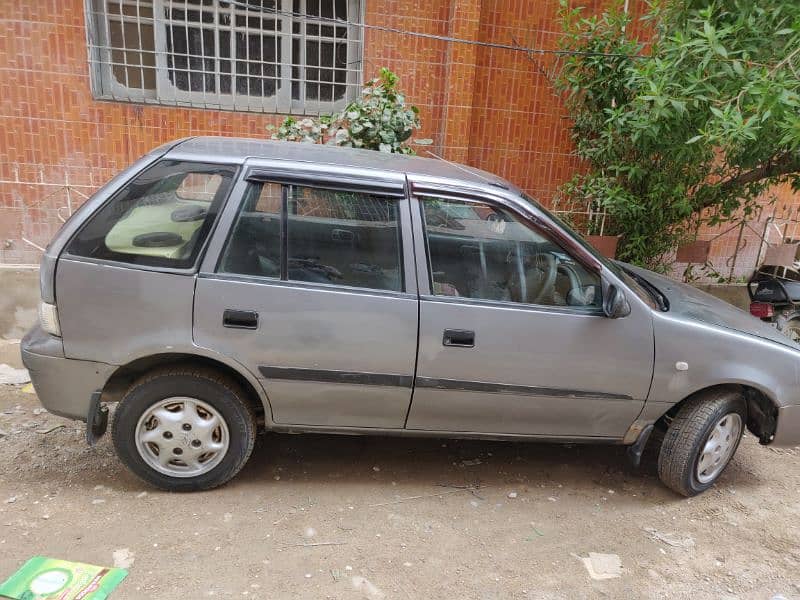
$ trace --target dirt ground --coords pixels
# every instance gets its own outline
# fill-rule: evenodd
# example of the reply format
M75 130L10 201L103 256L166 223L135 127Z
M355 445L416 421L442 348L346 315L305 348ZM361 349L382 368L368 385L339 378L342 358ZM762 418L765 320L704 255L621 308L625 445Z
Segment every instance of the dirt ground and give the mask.
M133 559L129 576L112 595L113 600L204 598L481 598L800 598L800 467L797 450L764 449L749 435L718 486L696 499L682 499L663 487L655 476L652 459L638 473L627 466L623 447L302 435L262 435L248 465L234 481L215 491L185 495L156 492L131 475L116 459L107 435L96 448L87 448L81 425L38 411L38 399L18 386L0 385L0 581L34 554L104 565L114 565L114 552L125 549ZM594 581L580 559L593 552L619 555L621 577Z

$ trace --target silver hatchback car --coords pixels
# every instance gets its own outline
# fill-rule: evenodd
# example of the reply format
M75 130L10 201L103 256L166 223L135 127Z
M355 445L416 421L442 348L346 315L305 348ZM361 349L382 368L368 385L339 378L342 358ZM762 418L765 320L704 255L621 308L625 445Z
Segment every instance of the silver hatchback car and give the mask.
M52 241L41 262L41 321L23 340L22 355L42 404L53 413L86 421L90 444L105 432L110 403L118 402L111 433L120 459L145 482L174 491L216 487L233 477L249 459L257 431L421 435L626 444L636 465L652 431L660 432L659 473L666 486L689 497L711 486L733 456L746 426L764 445L800 444L800 347L746 313L694 289L640 269L606 260L519 189L491 174L443 161L295 143L192 137L157 148L107 184L78 210Z

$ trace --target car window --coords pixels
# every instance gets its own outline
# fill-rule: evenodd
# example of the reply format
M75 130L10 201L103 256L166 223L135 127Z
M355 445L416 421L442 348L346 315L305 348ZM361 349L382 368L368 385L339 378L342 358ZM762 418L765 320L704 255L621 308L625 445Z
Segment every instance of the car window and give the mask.
M183 179L175 192L176 196L181 200L198 201L202 201L208 203L212 201L222 181L221 176L217 174L201 173L188 173Z
M72 255L136 264L185 268L193 265L230 186L235 171L234 167L164 160L147 169L133 179L90 218L68 246L67 251Z
M288 209L288 280L338 284L382 290L402 291L401 249L398 207L398 200L365 193L330 190L293 185L289 196Z
M601 306L601 288L599 275L588 271L559 246L508 211L486 203L426 197L421 201L429 261L432 291L434 295L556 306L567 306L595 310Z
M278 278L282 276L281 261L285 262L282 275L286 280L340 285L381 290L402 291L403 287L400 231L398 199L367 193L333 190L301 186L286 186L287 204L282 208L282 186L274 183L250 184L217 269L221 272ZM281 210L286 210L286 256L281 255Z
M219 272L277 278L281 277L281 223L282 185L274 183L249 184L247 190L218 267Z

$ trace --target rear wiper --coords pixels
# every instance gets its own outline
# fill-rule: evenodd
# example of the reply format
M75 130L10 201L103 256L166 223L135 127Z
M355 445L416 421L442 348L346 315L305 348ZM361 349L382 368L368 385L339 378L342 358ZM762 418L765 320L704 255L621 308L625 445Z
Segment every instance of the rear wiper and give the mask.
M661 311L665 312L669 310L669 302L666 296L655 286L647 280L637 274L626 269L625 271L647 291L655 301Z

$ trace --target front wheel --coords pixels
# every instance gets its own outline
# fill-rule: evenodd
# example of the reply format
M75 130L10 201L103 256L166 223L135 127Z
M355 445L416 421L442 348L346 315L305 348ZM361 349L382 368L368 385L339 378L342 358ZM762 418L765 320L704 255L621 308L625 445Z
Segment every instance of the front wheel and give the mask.
M696 495L711 487L725 469L737 449L743 433L746 420L746 404L741 395L733 390L718 390L697 396L685 402L674 417L668 428L659 454L658 467L659 476L663 483L678 493L688 497Z
M213 371L188 367L177 367L157 371L143 376L126 392L115 413L112 434L115 449L122 462L140 478L157 487L171 491L191 491L209 489L223 484L235 476L244 465L252 452L256 431L254 415L244 391L233 381Z

